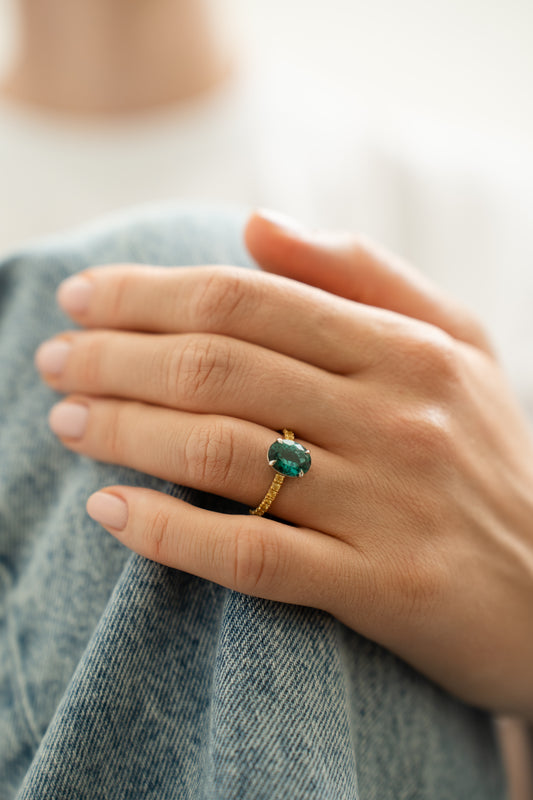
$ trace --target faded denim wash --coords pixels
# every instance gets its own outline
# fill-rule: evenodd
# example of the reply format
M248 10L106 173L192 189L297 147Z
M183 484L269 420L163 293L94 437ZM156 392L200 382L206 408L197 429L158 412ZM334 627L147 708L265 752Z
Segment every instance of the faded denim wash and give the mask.
M33 352L42 341L72 324L56 307L53 293L62 279L90 265L125 261L169 265L220 263L252 266L241 241L243 211L162 207L138 209L20 249L0 264L0 800L230 800L355 800L503 800L504 782L490 715L460 703L397 658L320 611L251 598L134 555L88 517L83 507L90 492L114 482L148 486L218 511L247 514L247 507L115 466L96 463L65 450L47 427L46 413L59 396L41 382L33 365Z

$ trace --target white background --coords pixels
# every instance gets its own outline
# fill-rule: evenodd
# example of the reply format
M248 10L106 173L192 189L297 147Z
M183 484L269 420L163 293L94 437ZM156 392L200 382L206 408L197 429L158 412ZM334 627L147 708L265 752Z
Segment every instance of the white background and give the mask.
M257 42L262 47L268 46L330 76L351 90L354 100L385 116L420 113L470 127L496 137L509 138L530 149L533 135L533 0L358 0L330 0L326 3L309 0L253 0L249 5L249 16Z

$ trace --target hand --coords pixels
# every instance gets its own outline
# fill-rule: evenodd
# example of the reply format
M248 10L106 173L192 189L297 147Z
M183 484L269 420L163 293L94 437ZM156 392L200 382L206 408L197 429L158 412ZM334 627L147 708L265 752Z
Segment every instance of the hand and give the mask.
M37 352L37 364L49 385L72 396L51 410L50 425L72 451L257 506L274 476L264 456L284 426L312 453L312 469L302 478L286 478L271 513L297 527L264 517L226 515L195 508L178 499L146 489L113 485L89 498L87 511L127 546L149 558L253 595L325 609L350 627L383 645L468 702L533 717L533 540L532 531L533 446L528 427L476 322L408 267L356 240L301 236L255 216L247 228L248 245L263 267L323 286L327 291L281 276L228 267L162 268L116 265L91 269L59 288L59 301L86 330L65 332Z

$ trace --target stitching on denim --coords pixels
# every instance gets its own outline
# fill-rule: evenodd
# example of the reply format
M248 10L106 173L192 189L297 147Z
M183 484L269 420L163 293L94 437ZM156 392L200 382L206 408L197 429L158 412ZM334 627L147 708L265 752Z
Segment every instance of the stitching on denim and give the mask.
M4 583L6 588L6 625L8 645L8 650L11 656L12 668L12 680L18 696L18 701L17 705L22 712L22 717L26 728L33 740L33 744L37 747L40 745L41 737L35 719L33 715L29 698L22 676L22 665L16 637L14 620L10 604L7 600L8 594L8 589L13 585L8 571L3 564L0 564L0 577Z
M357 743L352 721L351 706L350 689L348 685L349 677L349 670L347 669L345 644L343 640L341 623L333 617L331 622L334 626L334 636L336 652L340 667L339 672L341 676L344 701L343 706L345 713L346 720L345 720L350 742L354 766L355 800L359 800L360 796L359 785L359 769Z

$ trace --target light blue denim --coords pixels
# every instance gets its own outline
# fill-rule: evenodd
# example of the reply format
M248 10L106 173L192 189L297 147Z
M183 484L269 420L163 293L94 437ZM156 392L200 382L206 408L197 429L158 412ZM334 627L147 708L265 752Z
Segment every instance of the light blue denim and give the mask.
M47 411L59 397L40 381L32 361L38 343L71 325L55 305L54 291L62 279L90 265L125 261L164 265L223 263L252 267L241 240L243 213L238 210L193 209L167 206L138 210L20 249L0 263L0 800L223 800L416 800L503 800L504 780L490 715L462 704L395 657L320 611L247 597L132 554L85 514L85 498L99 487L119 483L148 486L211 509L247 515L244 506L119 467L94 462L65 450L47 427Z

